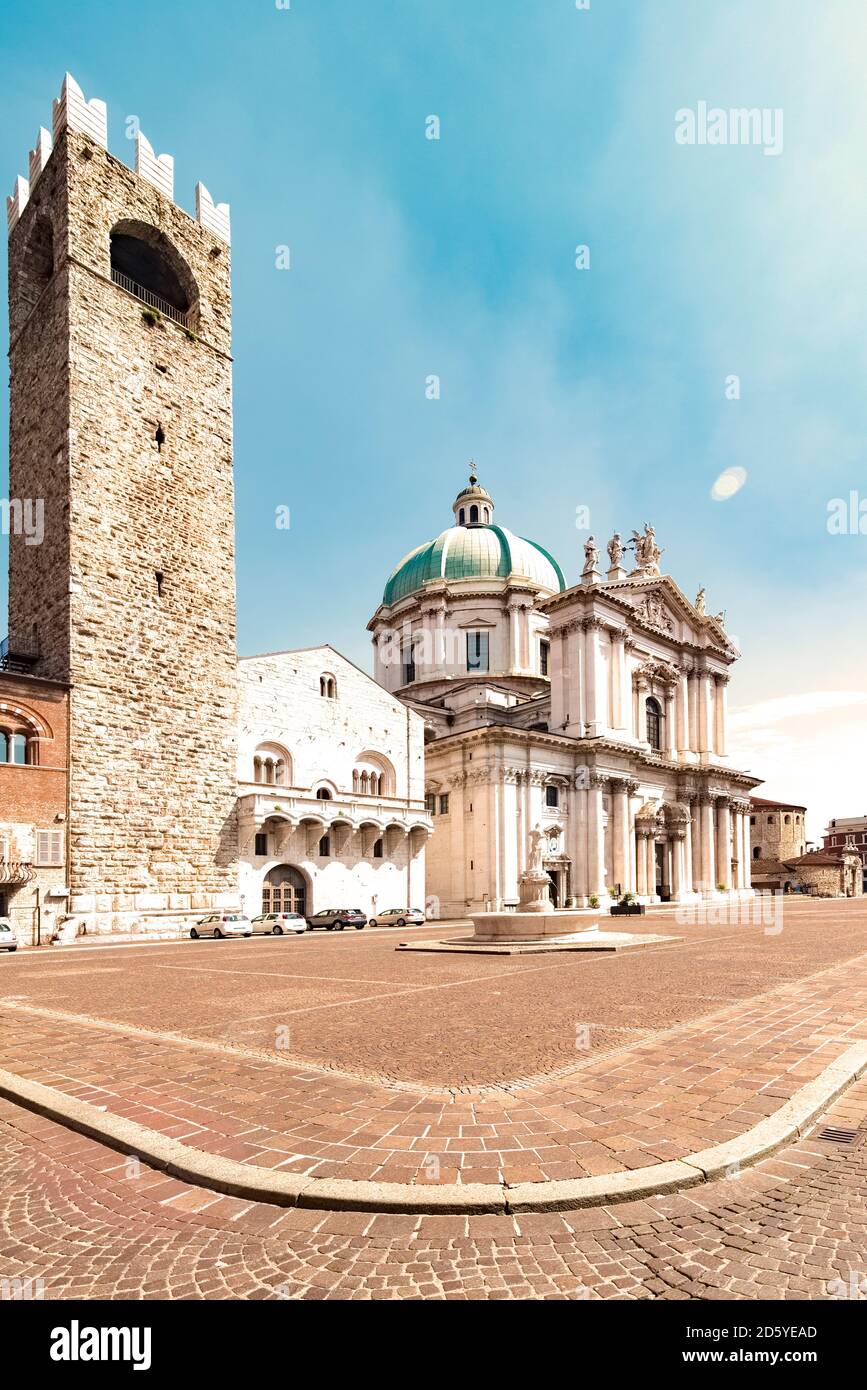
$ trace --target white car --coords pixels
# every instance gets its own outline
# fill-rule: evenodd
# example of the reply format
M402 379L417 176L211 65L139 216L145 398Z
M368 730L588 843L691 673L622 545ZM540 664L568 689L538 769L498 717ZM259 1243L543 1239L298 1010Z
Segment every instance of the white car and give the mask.
M13 952L17 950L18 942L16 934L9 918L0 918L0 950L6 950Z
M307 929L307 922L303 915L291 912L269 912L260 915L252 919L253 934L270 934L276 936L287 934L304 934Z
M203 918L190 929L190 937L195 940L205 936L210 936L216 939L241 936L251 937L253 929L250 920L242 914L222 913L215 913Z
M426 920L424 912L418 909L396 909L388 909L378 913L376 917L371 918L369 924L372 928L378 925L387 926L394 926L401 928L411 925L424 925Z

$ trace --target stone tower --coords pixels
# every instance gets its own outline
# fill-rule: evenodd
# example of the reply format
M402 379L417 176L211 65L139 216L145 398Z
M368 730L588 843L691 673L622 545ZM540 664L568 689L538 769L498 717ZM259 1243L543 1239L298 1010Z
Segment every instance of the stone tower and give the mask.
M16 533L10 537L9 655L35 673L70 684L69 884L72 910L84 913L90 929L119 930L184 920L184 912L237 901L235 810L236 738L236 660L228 210L198 185L196 221L172 202L173 162L137 135L135 173L107 152L106 105L86 99L68 74L53 111L53 136L43 129L30 156L29 181L19 177L8 201L11 389L10 498L44 505L43 540Z

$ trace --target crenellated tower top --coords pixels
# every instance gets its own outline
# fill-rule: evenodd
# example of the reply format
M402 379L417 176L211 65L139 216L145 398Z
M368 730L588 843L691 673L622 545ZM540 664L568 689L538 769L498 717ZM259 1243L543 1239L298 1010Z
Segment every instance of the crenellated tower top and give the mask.
M59 97L52 103L52 121L53 135L44 127L40 128L34 149L29 152L28 178L17 176L11 196L7 197L7 219L9 232L13 229L28 203L33 189L44 169L52 152L53 146L65 128L80 132L107 150L107 104L96 98L86 100L81 88L68 72L64 77ZM142 133L136 134L135 172L158 189L165 196L174 201L174 161L172 155L155 153L151 144ZM215 203L206 187L200 181L195 188L195 218L200 224L226 243L230 243L230 212L228 203Z

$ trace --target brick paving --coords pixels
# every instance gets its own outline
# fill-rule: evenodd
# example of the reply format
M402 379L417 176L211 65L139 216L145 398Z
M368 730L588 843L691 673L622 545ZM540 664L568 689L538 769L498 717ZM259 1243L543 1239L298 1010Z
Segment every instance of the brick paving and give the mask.
M744 1174L672 1197L555 1215L469 1217L397 1216L288 1210L217 1195L166 1177L17 1107L0 1101L0 1288L7 1298L17 1279L48 1299L432 1299L436 1300L661 1299L804 1300L846 1296L867 1299L867 1080L851 1087L820 1122L859 1128L859 1143L843 1149L810 1136Z
M787 983L773 985L781 938L744 932L724 944L712 932L649 962L649 954L540 967L473 960L395 955L391 943L320 937L309 941L220 943L200 954L203 943L60 953L3 964L0 1051L4 1067L210 1152L264 1167L322 1176L409 1182L522 1182L599 1175L677 1158L738 1135L775 1110L867 1031L867 907L831 904L793 912L785 930ZM399 1077L357 1074L304 1056L306 1035L296 1036L294 1008L319 1021L336 1003L361 1028L374 989L387 993L393 1025L407 1033ZM487 1057L485 1011L512 988L525 1011L529 990L544 993L516 1026L514 999L509 999L509 1081L433 1085L405 1077L412 1064L427 1060L419 1049L418 1016L447 1030L460 1018L466 1042ZM560 1046L546 1052L547 1072L522 1082L520 1069L540 1058L537 1036L566 997L572 1020L568 1063ZM582 1016L604 1031L627 988L633 991L628 1031L620 1021L615 1045L584 1049ZM659 1004L659 989L681 998L690 979L695 989L672 1028L654 1027L673 1007ZM380 1041L361 1039L351 1055L371 1062L380 1056ZM444 1080L455 1055L454 1039L444 1031L444 1056L435 1069ZM742 994L758 978L772 987L721 1006L718 999ZM286 1048L273 1020L287 1018ZM763 973L757 977L755 957L764 951Z

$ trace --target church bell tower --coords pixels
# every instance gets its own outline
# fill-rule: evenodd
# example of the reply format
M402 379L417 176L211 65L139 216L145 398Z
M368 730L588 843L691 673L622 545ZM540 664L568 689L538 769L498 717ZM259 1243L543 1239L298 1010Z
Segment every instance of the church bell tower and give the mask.
M136 134L134 172L107 151L107 109L67 76L53 108L53 132L42 129L29 159L29 179L19 178L8 206L11 394L10 497L43 506L42 541L21 533L10 536L9 654L35 674L66 682L70 687L69 905L99 931L185 919L185 913L237 900L235 813L236 739L236 658L230 332L229 213L198 185L195 220L173 202L173 161Z

